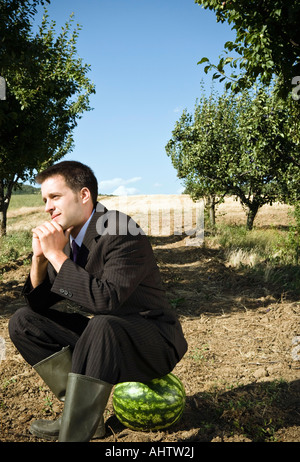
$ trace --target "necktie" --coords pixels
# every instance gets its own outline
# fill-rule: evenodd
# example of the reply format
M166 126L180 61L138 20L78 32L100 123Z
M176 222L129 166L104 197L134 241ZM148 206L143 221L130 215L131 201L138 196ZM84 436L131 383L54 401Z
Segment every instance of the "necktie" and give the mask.
M76 240L72 240L72 259L75 263L76 262L78 254L80 248L75 241Z

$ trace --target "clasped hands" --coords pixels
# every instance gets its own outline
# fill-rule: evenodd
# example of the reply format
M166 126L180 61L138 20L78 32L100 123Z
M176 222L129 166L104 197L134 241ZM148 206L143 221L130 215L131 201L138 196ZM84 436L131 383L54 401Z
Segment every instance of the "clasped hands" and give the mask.
M43 224L32 229L33 237L32 242L33 256L41 260L46 260L50 261L57 271L59 270L62 264L68 257L64 254L63 250L69 240L70 234L73 228L74 227L70 227L64 231L60 225L53 220L50 222L44 222Z

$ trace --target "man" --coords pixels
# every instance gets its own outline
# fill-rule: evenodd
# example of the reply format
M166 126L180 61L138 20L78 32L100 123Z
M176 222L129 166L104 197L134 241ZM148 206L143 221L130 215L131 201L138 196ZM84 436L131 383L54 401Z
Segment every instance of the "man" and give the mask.
M50 219L33 230L33 253L31 270L23 290L28 306L18 310L10 320L9 329L11 339L26 361L33 366L56 396L65 403L62 416L57 421L39 420L32 423L30 430L36 436L64 441L88 441L92 438L104 436L103 412L114 384L124 381L147 381L169 373L186 352L187 346L180 324L170 309L161 286L160 274L148 239L131 218L117 211L109 211L97 201L98 188L96 178L90 168L78 162L66 161L53 165L37 176L36 181L40 184L46 212L50 214ZM72 300L79 309L74 314L55 310L55 304L64 299ZM81 315L83 310L88 316Z

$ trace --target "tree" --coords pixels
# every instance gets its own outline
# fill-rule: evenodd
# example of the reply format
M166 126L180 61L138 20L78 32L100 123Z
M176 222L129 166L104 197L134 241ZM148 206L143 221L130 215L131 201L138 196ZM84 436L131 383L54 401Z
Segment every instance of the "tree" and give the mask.
M78 24L72 31L73 17L69 19L58 35L55 31L55 22L50 22L46 9L37 33L33 34L30 21L35 13L38 2L20 1L11 0L0 4L1 25L4 38L0 52L1 61L0 74L7 80L6 100L0 102L0 232L3 236L6 232L7 211L12 192L18 181L30 180L34 173L56 162L73 148L73 132L84 111L90 110L89 101L90 95L95 92L94 86L86 76L90 69L77 55L76 43L80 28Z
M215 207L217 203L222 201L225 195L230 192L229 188L230 184L231 165L235 165L238 152L238 141L236 131L236 120L235 101L226 96L216 97L212 95L208 98L203 94L199 101L197 99L193 116L185 110L172 133L172 138L166 146L166 151L178 173L178 177L184 180L185 190L195 200L201 197L207 197L211 225L215 226Z
M225 87L237 92L246 88L251 88L258 79L264 86L271 83L274 75L278 77L277 83L279 93L285 97L292 91L292 79L300 75L300 42L299 37L300 5L298 0L227 0L223 1L215 0L195 0L195 3L201 4L205 8L215 11L218 23L227 21L237 33L235 41L227 41L224 45L224 53L217 64L211 64L208 58L202 58L201 63L206 63L205 72L216 68L215 78L222 80L226 79L225 67L229 65L233 70L233 74L227 76L229 79ZM228 53L233 53L233 56L228 56ZM294 84L298 83L298 79Z
M296 193L299 189L300 169L300 152L299 135L291 137L291 126L296 123L299 127L297 112L290 97L285 101L278 97L276 93L268 91L264 88L260 88L253 98L248 92L241 102L241 107L239 111L238 132L240 142L242 170L246 171L247 185L237 182L233 188L244 206L248 208L247 223L248 229L252 229L253 223L259 208L266 204L271 204L278 199L287 202L293 202Z
M217 99L202 97L192 116L184 112L172 133L172 137L165 149L178 173L179 178L183 179L188 193L195 199L209 195L233 195L239 198L247 213L247 229L252 229L257 212L265 204L281 199L287 200L299 192L300 166L295 165L300 159L299 135L291 136L291 127L297 119L292 111L292 104L286 104L273 93L262 87L255 92L244 91L241 96L233 98L225 94Z

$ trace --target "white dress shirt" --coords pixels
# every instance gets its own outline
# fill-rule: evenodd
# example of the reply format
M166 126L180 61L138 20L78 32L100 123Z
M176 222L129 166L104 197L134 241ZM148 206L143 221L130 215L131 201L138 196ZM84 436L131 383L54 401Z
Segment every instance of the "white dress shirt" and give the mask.
M91 219L95 211L95 209L94 209L89 218L83 226L75 239L70 234L70 245L72 249L72 241L75 240L76 244L80 247L81 247L85 234Z

